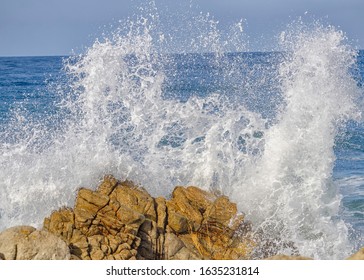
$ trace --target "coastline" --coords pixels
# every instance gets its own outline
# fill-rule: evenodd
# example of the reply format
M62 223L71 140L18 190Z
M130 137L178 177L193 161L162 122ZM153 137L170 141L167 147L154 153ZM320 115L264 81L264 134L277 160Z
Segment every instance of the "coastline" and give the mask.
M144 189L128 181L121 182L108 174L95 191L83 188L79 189L74 208L62 208L52 213L44 219L43 229L38 229L28 226L19 226L10 228L0 233L0 259L25 260L35 259L108 260L254 260L262 259L271 260L312 260L312 258L301 256L293 242L278 239L267 239L262 232L254 231L251 223L245 219L244 214L238 212L236 204L231 202L228 197L215 193L204 191L194 186L184 187L176 186L170 199L162 197L154 198ZM346 259L364 260L364 248ZM290 254L281 254L282 250L290 251Z

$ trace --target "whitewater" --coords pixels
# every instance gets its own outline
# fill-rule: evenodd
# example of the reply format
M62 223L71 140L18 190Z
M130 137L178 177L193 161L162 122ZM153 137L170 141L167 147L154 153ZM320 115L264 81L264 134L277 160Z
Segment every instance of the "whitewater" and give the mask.
M158 28L158 15L152 14L122 23L118 29L96 42L82 54L65 59L63 66L64 81L52 85L52 90L57 93L53 111L40 117L21 106L12 110L10 119L0 125L0 230L22 224L40 227L44 217L60 207L73 205L77 189L81 187L95 188L105 174L112 174L117 178L131 180L147 189L153 196L169 194L175 185L193 185L228 195L253 224L253 229L273 238L294 242L300 254L318 259L339 259L349 255L358 244L352 241L350 226L340 216L342 196L333 178L335 140L344 130L349 121L361 122L362 104L362 92L354 75L357 55L342 31L319 23L310 24L294 23L279 35L280 51L260 54L244 53L246 36L242 28L242 21L232 26L227 38L210 15L194 18L199 29L189 39L188 49L173 55L173 39ZM205 68L208 74L202 82L193 73L183 77L179 74L192 65ZM184 95L179 84L182 78L195 82L192 94Z

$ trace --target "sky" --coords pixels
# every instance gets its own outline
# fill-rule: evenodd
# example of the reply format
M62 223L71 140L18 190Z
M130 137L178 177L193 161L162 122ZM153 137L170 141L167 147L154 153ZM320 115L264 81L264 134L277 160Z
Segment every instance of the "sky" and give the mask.
M81 52L95 41L105 29L111 30L119 20L123 20L137 13L137 8L151 1L132 0L0 0L0 56L25 56L68 55L74 52ZM344 31L354 48L364 49L364 0L358 0L241 0L154 0L157 10L167 10L167 13L179 13L192 5L192 13L210 13L219 23L219 27L222 31L232 23L244 19L244 32L249 36L250 51L269 50L275 37L291 22L299 17L319 19Z

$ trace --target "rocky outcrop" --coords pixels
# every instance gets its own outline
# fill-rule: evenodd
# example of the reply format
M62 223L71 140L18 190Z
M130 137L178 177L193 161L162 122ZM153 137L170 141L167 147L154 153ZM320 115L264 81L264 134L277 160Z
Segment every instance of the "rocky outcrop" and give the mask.
M49 217L45 218L42 231L28 226L22 226L10 228L0 233L0 260L17 259L39 259L110 260L182 260L207 259L217 260L228 259L309 260L310 258L300 256L297 248L293 242L266 238L264 232L257 231L253 234L251 225L237 209L236 204L231 202L226 196L205 191L193 186L175 188L170 199L160 197L154 198L144 189L128 181L120 182L111 176L107 176L95 191L83 188L78 191L74 208L63 208L52 213ZM354 260L364 260L364 248L347 259ZM287 252L291 255L281 255L280 252Z
M19 226L10 228L0 233L0 259L7 260L66 260L70 259L70 252L66 243L60 238L44 230L39 231L32 227L28 226Z
M153 198L143 189L128 181L120 182L111 176L107 176L96 191L85 189L79 189L74 209L65 208L52 213L44 222L44 229L59 237L67 243L70 249L72 259L121 259L125 260L140 259L249 259L255 246L251 233L251 227L249 223L244 221L244 216L237 212L237 207L226 196L216 195L202 190L196 187L175 187L170 200L161 197Z

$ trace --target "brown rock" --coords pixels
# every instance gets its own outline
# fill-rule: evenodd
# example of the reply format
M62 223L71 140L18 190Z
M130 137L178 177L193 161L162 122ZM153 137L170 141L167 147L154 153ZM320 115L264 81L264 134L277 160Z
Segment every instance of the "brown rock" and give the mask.
M166 203L166 199L162 197L159 197L155 199L156 207L157 219L157 223L158 229L165 229L167 221L167 212Z
M183 215L178 212L176 212L175 208L171 207L168 203L169 207L168 216L168 225L175 233L180 234L187 233L192 227L193 226L190 224L194 224L194 221L190 222L187 217Z
M202 214L205 210L199 202L202 201L206 202L206 200L202 197L203 193L198 193L195 191L193 192L197 195L194 197L191 193L190 195L191 190L195 190L197 188L190 188L176 187L173 192L172 195L171 205L174 204L175 209L188 218L188 219L197 223L201 223L203 218Z
M172 194L172 199L166 202L168 214L168 222L173 222L172 230L173 229L177 228L178 231L186 232L186 226L184 225L179 228L176 227L176 222L181 221L179 222L183 223L187 222L187 226L190 230L195 231L199 228L202 222L203 218L203 214L209 204L209 200L210 196L205 192L194 187L182 188L184 187L176 187Z
M179 189L180 190L184 190L183 194L184 194L192 206L200 212L204 212L207 208L216 198L217 197L213 194L193 186L188 186L190 187Z
M85 234L91 234L87 232L91 231L90 230L94 231L96 227L90 228L90 227L97 214L99 210L106 206L109 201L109 197L105 195L86 189L80 189L77 196L74 212L75 216L75 226L81 230Z
M101 194L109 196L110 194L118 184L119 182L113 176L109 175L105 176L103 181L99 186L97 190Z
M138 231L140 226L142 225L145 220L145 216L142 214L126 206L122 205L120 205L120 207L116 214L117 217L121 223L125 225L125 228L126 232L136 235Z
M156 259L165 259L164 249L165 241L165 235L167 223L167 213L166 202L165 198L160 197L155 199L157 219L157 231L156 252Z
M78 193L74 209L62 209L53 213L44 222L44 229L57 235L68 244L73 259L229 259L248 259L255 244L250 236L250 229L244 220L244 216L237 213L237 206L224 196L219 196L202 190L196 187L176 187L172 194L172 199L158 198L154 199L142 188L137 187L130 181L120 182L111 176L106 176L96 191L81 188Z
M80 259L86 259L89 255L88 250L89 252L89 245L87 237L82 234L80 230L75 229L73 232L71 239L65 241L69 244L70 251L72 255L72 257L75 256Z
M117 211L114 210L110 205L106 205L106 206L99 210L98 214L97 212L98 223L104 228L106 232L112 235L117 235L117 233L121 231L125 226L125 222L124 224L117 216Z
M0 234L0 255L7 260L66 260L70 259L70 254L69 249L66 243L58 237L47 231L39 231L32 227L26 226L18 226L7 229Z
M201 190L195 187L190 187L186 188L178 187L174 190L172 199L166 202L168 214L168 225L183 243L184 245L179 251L183 249L184 257L195 259L248 259L252 253L255 243L251 237L248 237L249 228L249 224L244 222L244 216L240 214L238 216L236 204L230 202L228 198L224 196L218 196ZM166 239L165 248L168 248L170 241ZM173 254L173 258L176 258L177 254ZM165 257L170 259L170 254Z
M190 235L179 236L179 237L169 230L166 234L165 245L165 255L166 259L171 260L194 260L201 259L196 249L188 239Z
M116 188L122 188L123 186L117 184L116 180L108 176L96 191L81 189L78 194L74 211L67 209L63 209L53 213L50 217L45 219L44 228L58 235L67 242L74 259L125 259L136 258L137 250L140 244L140 237L136 236L140 226L145 222L145 216L133 209L134 203L129 207L125 204L121 204L117 201L111 199L106 193L110 193L110 197Z
M156 221L156 214L154 206L154 200L144 189L136 187L129 182L124 182L118 185L110 195L110 199L117 201L121 205L125 205L136 212L141 213L147 218Z
M204 214L204 216L205 220L211 223L217 223L224 226L228 226L233 222L233 218L237 215L237 209L236 204L233 203L229 201L229 199L225 196L220 196L210 205L207 208Z
M64 208L56 212L53 212L50 217L45 219L43 227L47 230L52 233L55 233L61 236L63 240L70 240L72 236L72 234L74 227L75 222L73 210L71 209Z

